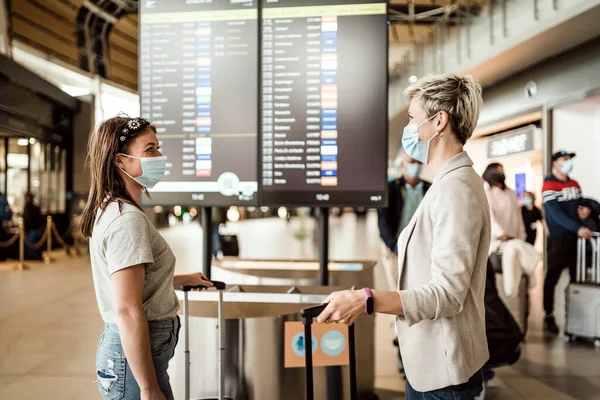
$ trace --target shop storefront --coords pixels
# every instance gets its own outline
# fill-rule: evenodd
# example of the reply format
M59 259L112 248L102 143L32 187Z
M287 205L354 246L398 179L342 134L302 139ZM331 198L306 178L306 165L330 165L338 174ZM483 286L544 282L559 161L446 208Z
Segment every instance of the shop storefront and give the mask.
M72 164L73 120L79 108L79 102L67 94L8 58L0 55L0 192L4 193L14 214L18 215L23 211L26 193L31 193L36 204L40 207L43 215L53 215L57 227L65 227L69 223L70 197L72 182Z

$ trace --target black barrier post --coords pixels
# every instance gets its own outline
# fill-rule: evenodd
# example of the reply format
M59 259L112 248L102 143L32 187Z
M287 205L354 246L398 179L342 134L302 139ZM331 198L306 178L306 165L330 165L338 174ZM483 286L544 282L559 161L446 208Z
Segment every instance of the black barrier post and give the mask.
M329 255L329 207L320 207L318 211L319 235L319 284L323 286L329 286L329 273L328 269ZM341 368L336 366L326 368L327 396L327 400L342 400L342 379Z
M320 207L318 213L319 235L319 284L323 286L329 286L329 281L328 263L329 259L329 207Z
M209 279L211 279L212 253L212 208L205 206L201 208L202 212L203 241L203 261L202 270L205 276Z

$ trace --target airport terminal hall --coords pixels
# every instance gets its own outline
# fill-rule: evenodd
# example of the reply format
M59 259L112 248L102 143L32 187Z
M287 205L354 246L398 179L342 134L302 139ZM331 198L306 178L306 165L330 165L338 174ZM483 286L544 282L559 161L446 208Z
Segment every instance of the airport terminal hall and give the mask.
M600 29L600 0L0 0L0 400L600 400Z

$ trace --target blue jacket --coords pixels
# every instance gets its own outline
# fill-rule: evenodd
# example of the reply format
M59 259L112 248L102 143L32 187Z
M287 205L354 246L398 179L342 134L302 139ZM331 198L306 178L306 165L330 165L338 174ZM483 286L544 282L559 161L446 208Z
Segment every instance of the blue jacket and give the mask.
M585 225L579 220L578 213L578 208L581 203L582 197L582 193L579 185L576 181L569 178L567 181L561 181L553 175L549 175L545 180L543 185L542 194L545 216L549 232L549 237L576 237L580 228Z

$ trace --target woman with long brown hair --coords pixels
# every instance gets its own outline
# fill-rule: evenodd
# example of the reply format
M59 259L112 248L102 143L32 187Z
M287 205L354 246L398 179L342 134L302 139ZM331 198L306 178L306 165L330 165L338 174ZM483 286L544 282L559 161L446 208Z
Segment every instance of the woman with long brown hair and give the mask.
M97 379L99 390L104 399L147 400L173 399L167 368L177 343L180 324L177 312L179 305L174 288L183 285L212 285L202 273L174 276L176 259L169 246L145 215L139 204L142 195L162 178L166 169L166 158L161 154L155 128L145 119L119 116L104 121L91 136L88 148L88 162L91 174L91 186L87 204L82 216L82 232L90 241L91 263L99 309L106 326L100 340L96 360Z

